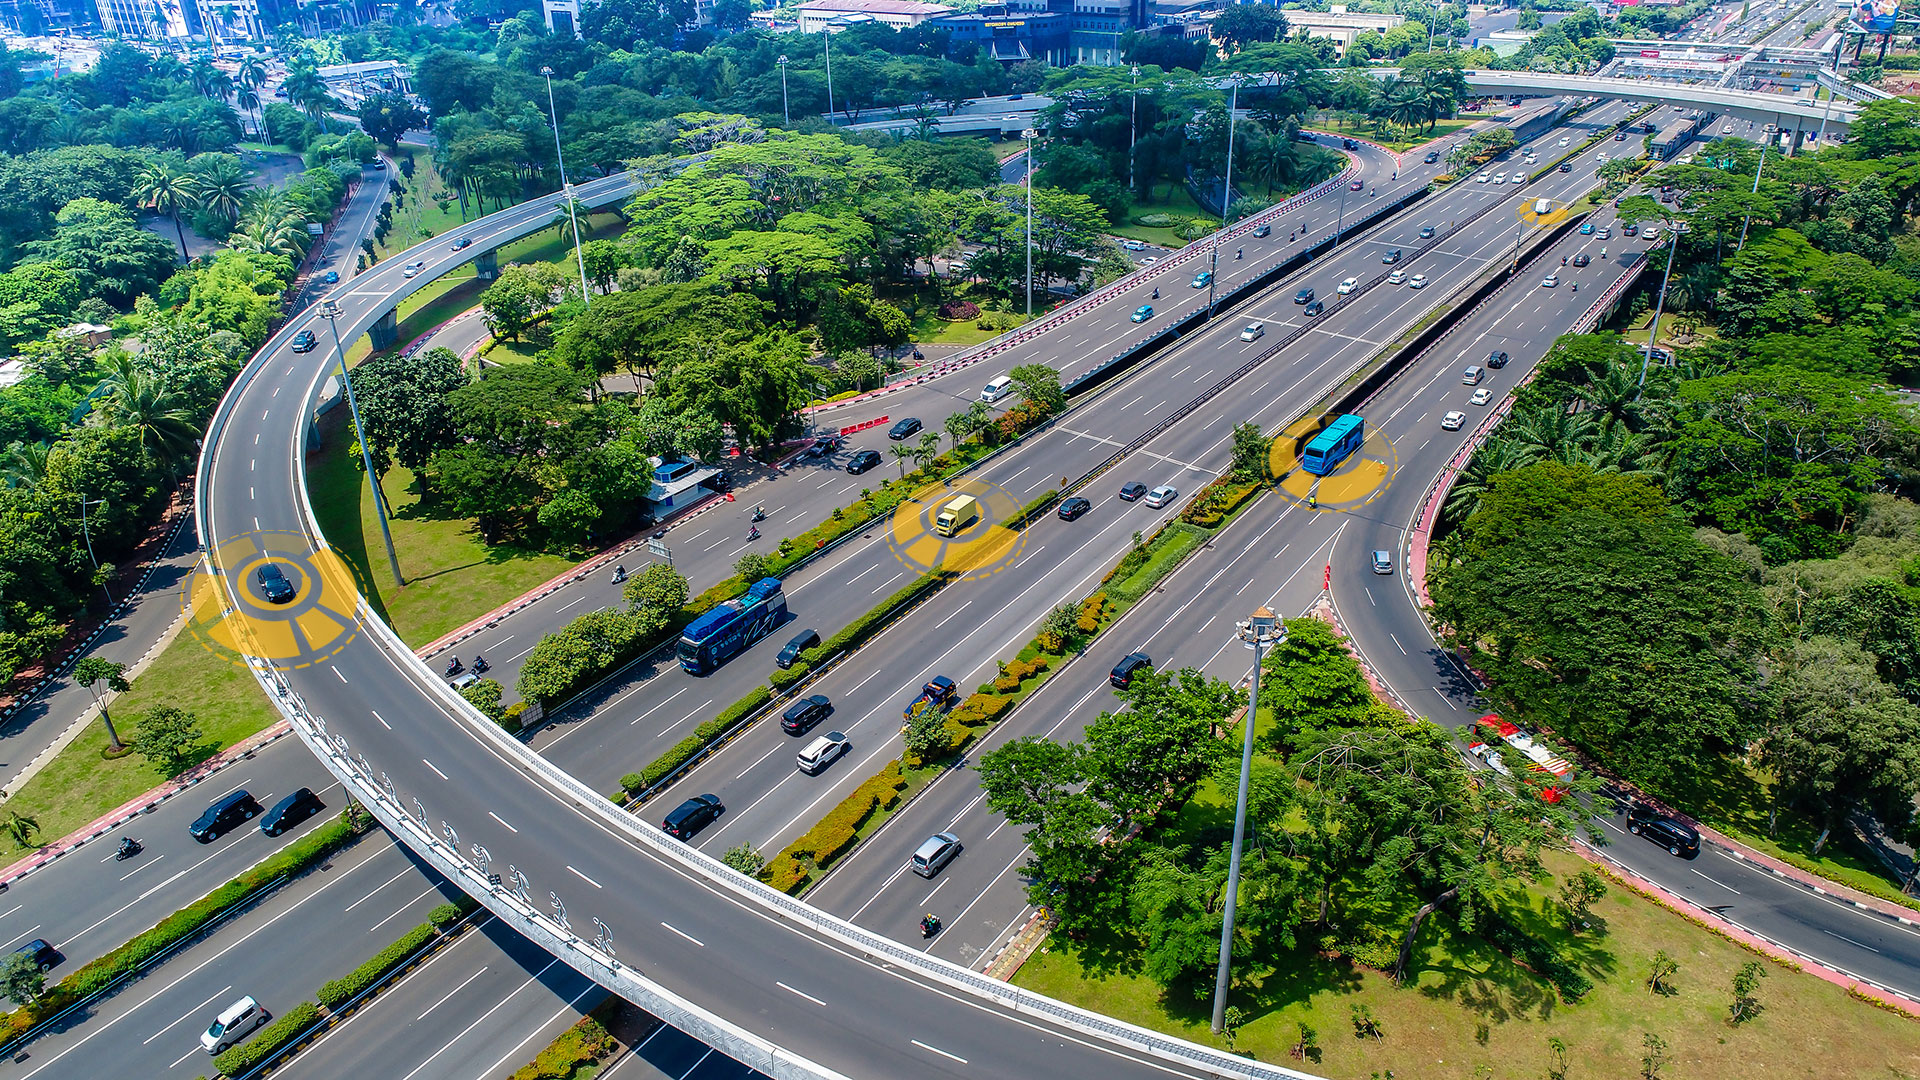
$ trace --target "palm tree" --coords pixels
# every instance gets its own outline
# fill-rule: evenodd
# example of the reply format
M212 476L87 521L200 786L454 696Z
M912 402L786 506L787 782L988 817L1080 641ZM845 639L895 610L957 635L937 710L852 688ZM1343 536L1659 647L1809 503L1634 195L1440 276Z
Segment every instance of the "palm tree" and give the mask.
M1598 424L1589 414L1573 413L1556 403L1550 403L1545 407L1511 419L1503 433L1503 441L1511 442L1519 453L1534 461L1549 459L1570 463L1576 460L1579 452L1597 432Z
M1606 368L1595 376L1585 385L1575 389L1575 397L1594 413L1601 417L1602 433L1607 432L1617 425L1631 427L1631 422L1637 418L1636 402L1640 395L1638 372L1622 364L1608 364Z
M1471 515L1481 497L1490 487L1493 477L1531 463L1515 445L1502 439L1494 439L1476 451L1454 482L1442 510L1443 518L1457 525Z
M75 663L71 675L73 680L93 693L109 737L111 751L124 749L108 712L106 693L124 693L130 690L130 684L125 677L125 666L97 657L86 657Z
M0 456L0 483L9 488L31 491L37 489L46 475L49 450L48 444L44 442L26 443L13 441Z
M251 184L233 159L224 159L217 168L199 176L199 201L201 205L229 222L234 222L254 190Z
M258 121L258 128L262 141L270 145L272 141L264 115L265 102L259 92L264 86L268 73L264 62L258 56L250 56L240 66L237 79L241 92L239 100L242 107L255 111Z
M24 815L9 806L5 819L0 819L0 827L23 848L32 848L37 846L34 841L35 836L40 830L37 820L33 816Z
M109 375L102 385L106 392L100 400L103 413L111 426L133 428L138 432L142 446L170 475L175 473L177 466L192 453L200 431L191 413L171 390L166 380L140 369L131 355L121 352L108 357L107 366Z
M237 223L236 233L229 238L229 245L239 250L284 255L296 261L303 255L311 239L305 228L307 219L304 211L290 202L283 193L276 191L254 192L249 199Z
M149 163L136 178L133 193L139 205L171 217L176 227L183 263L189 260L180 217L181 210L190 209L197 204L198 179L164 159Z
M317 122L323 120L328 112L339 107L314 69L306 66L291 70L283 85L290 101Z
M1253 173L1265 182L1267 195L1271 197L1276 184L1289 180L1295 175L1297 163L1291 141L1283 133L1272 133L1253 140L1248 148L1249 166Z

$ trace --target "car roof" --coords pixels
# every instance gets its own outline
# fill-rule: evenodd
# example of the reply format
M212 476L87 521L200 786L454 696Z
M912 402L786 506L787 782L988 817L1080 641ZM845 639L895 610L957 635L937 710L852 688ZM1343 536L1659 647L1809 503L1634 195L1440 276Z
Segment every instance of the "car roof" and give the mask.
M955 839L951 834L943 833L937 833L927 838L914 852L915 856L922 857L929 857Z

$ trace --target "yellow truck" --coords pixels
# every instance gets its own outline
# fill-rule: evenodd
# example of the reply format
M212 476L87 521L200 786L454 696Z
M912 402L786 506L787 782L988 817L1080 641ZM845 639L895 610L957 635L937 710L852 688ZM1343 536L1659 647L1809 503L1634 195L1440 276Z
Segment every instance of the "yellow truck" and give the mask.
M960 495L947 503L940 509L935 521L936 532L945 537L952 537L980 519L979 503L975 497L968 495Z

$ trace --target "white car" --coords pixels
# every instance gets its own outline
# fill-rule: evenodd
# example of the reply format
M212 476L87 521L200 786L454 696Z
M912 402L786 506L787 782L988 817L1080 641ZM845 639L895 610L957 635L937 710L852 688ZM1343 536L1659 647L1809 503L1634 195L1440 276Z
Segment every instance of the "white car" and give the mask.
M1158 257L1149 256L1141 261L1141 265L1144 266L1152 265L1158 262Z
M1403 284L1406 280L1407 276L1404 270L1397 269L1390 274L1387 280L1388 284L1396 285Z
M1358 286L1357 278L1349 277L1341 282L1337 288L1338 295L1346 295L1352 293Z
M1507 174L1504 170L1495 174L1493 178L1493 183L1505 183L1507 178Z
M1265 329L1263 323L1256 321L1246 325L1240 335L1242 341L1247 342L1255 341L1264 335Z
M1489 182L1491 178L1489 174L1485 172L1481 172L1476 177L1476 182L1484 184Z
M1723 125L1721 132L1722 135L1732 135L1734 132L1734 126L1730 123Z
M1474 391L1470 399L1470 404L1477 406L1485 406L1489 404L1492 398L1492 392L1490 388L1482 387Z
M1557 274L1548 274L1541 282L1541 287L1548 288L1554 288L1560 283Z
M1420 289L1425 287L1429 281L1423 274L1415 274L1407 281L1407 287L1411 289Z
M1558 140L1557 146L1561 147L1566 147L1570 145L1570 137L1564 136Z
M267 1021L269 1015L252 996L245 996L233 1003L219 1013L215 1020L201 1036L202 1048L209 1054L217 1054L237 1044L248 1034Z
M1126 250L1133 251L1143 251L1147 250L1147 246L1144 242L1129 239L1121 241L1121 247Z
M1523 172L1515 172L1510 179L1510 183L1517 185L1526 183L1528 179L1527 175Z
M1610 160L1610 155L1604 152L1598 154L1596 159L1599 164L1603 165Z
M1179 496L1177 489L1169 485L1163 485L1150 490L1143 500L1147 506L1154 508L1161 508L1166 506Z
M1459 411L1449 411L1444 415L1441 425L1444 430L1453 431L1460 430L1464 424L1466 417L1464 413Z

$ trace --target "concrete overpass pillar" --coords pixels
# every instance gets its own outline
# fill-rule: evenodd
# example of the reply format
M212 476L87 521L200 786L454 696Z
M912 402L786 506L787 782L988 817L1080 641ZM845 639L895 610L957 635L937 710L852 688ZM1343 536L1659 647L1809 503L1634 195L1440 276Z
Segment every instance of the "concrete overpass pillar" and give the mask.
M381 350L390 347L397 337L397 313L395 309L388 309L368 331L374 350Z
M476 275L480 280L489 281L497 279L499 272L497 250L489 250L477 256L474 261Z

